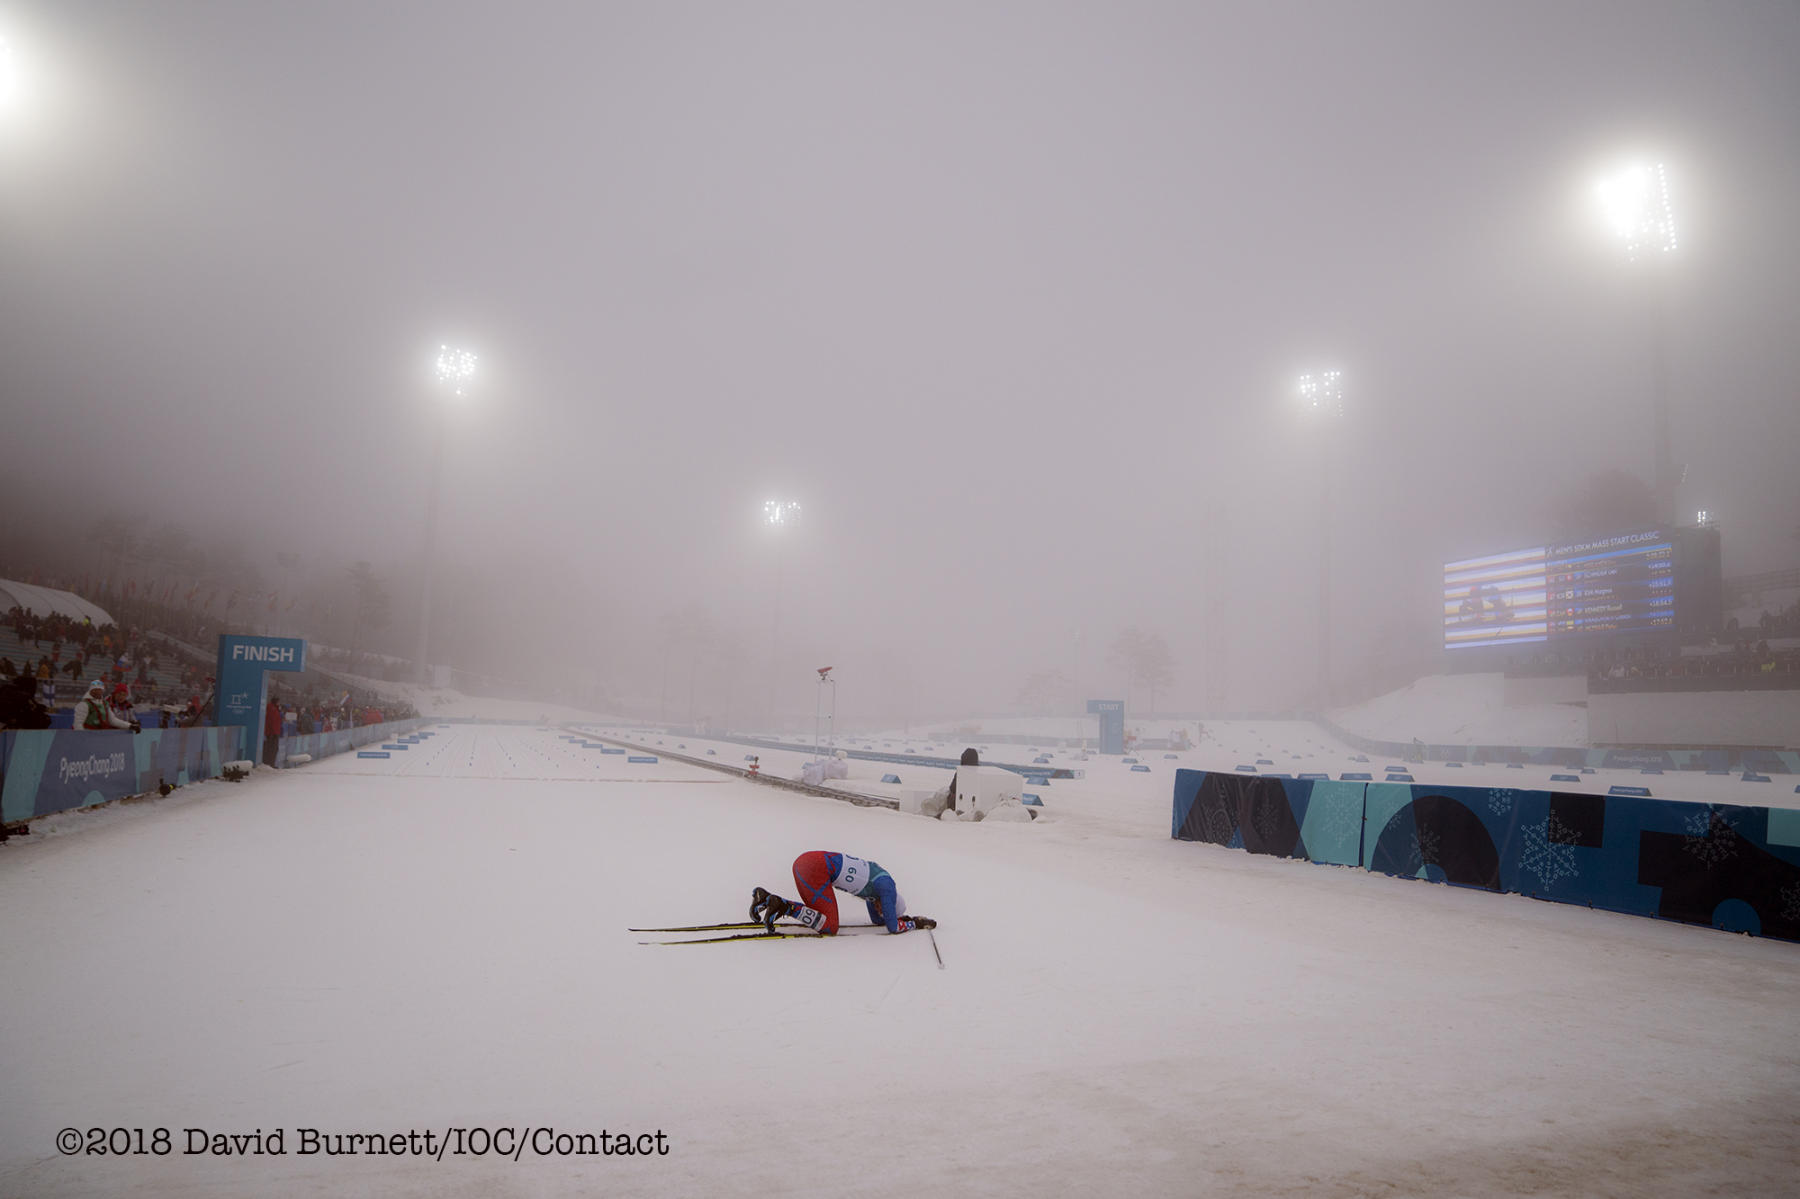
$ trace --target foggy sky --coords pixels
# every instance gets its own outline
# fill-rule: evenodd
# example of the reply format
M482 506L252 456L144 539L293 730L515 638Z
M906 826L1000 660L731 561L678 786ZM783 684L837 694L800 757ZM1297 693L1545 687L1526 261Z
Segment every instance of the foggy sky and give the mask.
M1352 665L1389 636L1435 644L1436 565L1453 557L1543 542L1558 494L1601 468L1650 471L1645 279L1598 230L1585 201L1596 175L1638 154L1668 162L1682 249L1665 274L1675 455L1690 466L1680 511L1718 514L1729 573L1787 567L1800 558L1800 238L1800 8L1791 3L1255 4L66 3L0 1L0 25L31 85L0 122L0 385L11 479L60 513L123 506L197 526L250 520L268 550L401 567L419 556L440 341L481 355L474 402L449 416L440 554L451 564L517 571L525 588L591 588L597 610L523 609L623 644L673 606L696 604L766 659L776 610L788 652L917 690L909 705L948 713L1004 704L1033 669L1080 673L1089 693L1116 692L1101 657L1126 623L1162 631L1178 659L1175 705L1202 701L1207 572L1223 580L1234 708L1299 703L1315 674L1320 432L1298 418L1293 381L1303 370L1344 369L1347 413L1333 438L1338 661ZM779 544L758 522L761 501L779 494L805 505L805 526Z

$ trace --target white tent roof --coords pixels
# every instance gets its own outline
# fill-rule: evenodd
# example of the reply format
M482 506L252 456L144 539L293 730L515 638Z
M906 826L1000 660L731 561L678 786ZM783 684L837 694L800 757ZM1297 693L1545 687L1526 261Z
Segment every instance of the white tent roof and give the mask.
M111 615L98 606L70 592L9 580L0 580L0 614L18 605L40 616L59 614L78 620L86 618L96 627L115 623Z

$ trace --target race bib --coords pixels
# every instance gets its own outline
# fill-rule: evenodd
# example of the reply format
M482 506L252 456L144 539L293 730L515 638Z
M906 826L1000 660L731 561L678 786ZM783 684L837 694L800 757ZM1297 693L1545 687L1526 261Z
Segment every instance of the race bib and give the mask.
M803 906L794 917L801 925L814 932L819 932L825 921L824 914L812 908Z
M854 894L859 894L869 881L872 873L869 862L846 854L842 856L842 864L833 885L838 889Z

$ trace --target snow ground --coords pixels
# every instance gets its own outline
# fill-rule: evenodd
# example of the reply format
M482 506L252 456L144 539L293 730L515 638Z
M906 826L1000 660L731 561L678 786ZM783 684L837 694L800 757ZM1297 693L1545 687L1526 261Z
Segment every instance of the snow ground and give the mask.
M384 761L348 756L42 822L42 831L1 851L0 1195L788 1195L1564 1195L1783 1194L1800 1166L1800 1049L1790 1032L1800 997L1800 945L1260 857L1168 839L1172 761L1149 753L1150 775L1092 757L1087 778L1045 788L1046 818L1034 824L946 824L771 789L669 761L647 766L571 746L550 729L449 725L423 747ZM625 926L739 918L755 883L792 893L788 862L815 847L868 855L893 871L912 909L940 918L941 971L922 935L678 948L641 946ZM397 1133L481 1126L665 1134L666 1156L302 1156L301 1130ZM1185 759L1223 763L1261 748L1338 756L1310 725L1232 725ZM175 1134L170 1156L60 1156L58 1129L162 1127ZM186 1130L284 1132L285 1156L226 1157L185 1154ZM746 748L718 743L716 755L736 765Z

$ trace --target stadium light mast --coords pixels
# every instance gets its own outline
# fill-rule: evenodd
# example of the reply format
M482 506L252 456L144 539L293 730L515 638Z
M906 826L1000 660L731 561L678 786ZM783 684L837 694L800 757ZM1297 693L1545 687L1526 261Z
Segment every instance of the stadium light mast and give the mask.
M417 660L418 683L430 684L430 669L427 658L435 547L435 534L440 493L447 405L467 398L476 366L476 356L468 351L441 344L436 363L436 379L440 404L434 435L429 480L428 502L424 536Z
M1321 510L1320 514L1321 544L1319 591L1320 651L1320 675L1325 703L1331 703L1335 695L1332 665L1332 612L1331 589L1334 492L1332 479L1334 451L1333 438L1337 421L1344 416L1342 370L1329 369L1302 375L1298 382L1298 392L1305 414L1323 429L1320 442Z
M775 564L774 587L772 603L770 682L770 722L774 723L779 679L779 622L782 581L783 552L778 539L772 554ZM799 525L802 510L799 502L787 499L769 499L763 503L763 525L772 533L782 536Z
M1625 167L1595 184L1595 201L1606 228L1623 248L1629 261L1654 274L1643 284L1649 315L1651 343L1651 395L1654 453L1652 484L1659 521L1674 523L1680 474L1672 458L1666 352L1666 315L1662 264L1674 256L1678 243L1666 169L1662 163L1637 163Z

